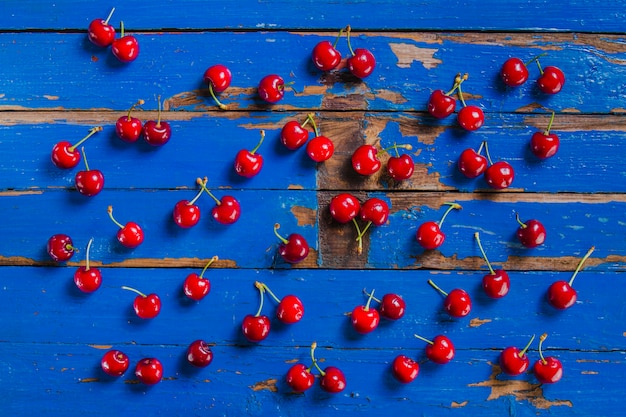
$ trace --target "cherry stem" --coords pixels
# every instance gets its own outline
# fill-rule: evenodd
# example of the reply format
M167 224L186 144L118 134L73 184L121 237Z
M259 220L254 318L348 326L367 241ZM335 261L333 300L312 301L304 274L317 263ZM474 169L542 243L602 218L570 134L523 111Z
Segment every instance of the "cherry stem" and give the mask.
M146 295L138 290L131 287L126 286L122 286L121 289L128 290L133 292L144 298L146 298Z
M416 334L414 334L414 337L418 338L418 339L423 341L432 345L433 343L434 345L434 342L430 340Z
M379 303L382 301L372 295L375 293L373 289L371 294L367 292L366 288L364 288L363 291L364 294L370 297L375 301Z
M517 213L515 213L517 222L520 224L520 227L525 228L527 228L527 225L521 221L519 214L519 213L515 212Z
M319 136L319 131L316 123L314 119L314 115L313 113L309 113L307 119L308 121L309 119L313 127L315 134L315 136Z
M356 239L358 243L357 252L359 255L362 254L362 241L363 233L362 233L359 225L355 218L352 218L352 221L355 226L357 233L357 237Z
M196 179L197 184L201 186L203 191L204 191L215 201L217 205L221 205L221 201L216 197L214 195L206 186L207 181L209 180L205 177L203 180L199 178Z
M547 362L544 357L543 354L542 349L542 345L544 341L547 337L547 333L545 333L541 335L539 339L539 353L542 363L544 364Z
M124 25L123 21L120 21L120 37L124 37L125 31Z
M109 21L111 18L115 10L115 8L112 8L112 9L109 14L104 23L107 24L109 23Z
M255 152L259 149L265 138L265 132L264 130L260 130L260 139L256 146L250 151L251 154L255 154Z
M474 236L477 242L478 246L487 265L490 271L491 275L495 275L495 272L492 267L482 246L478 232L475 232Z
M193 205L194 205L204 191L204 190L205 189L201 188L193 199L186 204L190 206ZM199 178L197 178L196 182L198 185L202 185L202 180Z
M555 117L555 113L553 110L548 124L548 125L547 129L544 132L545 135L549 135L550 131L551 128Z
M92 237L87 244L86 255L86 261L85 270L88 271L90 270L90 260L89 258L90 254L90 250L92 243L94 239Z
M282 243L287 244L288 242L288 240L279 234L277 230L280 228L280 224L279 223L275 223L274 228L274 232L276 236L280 239Z
M454 83L452 89L445 93L444 95L449 96L456 90L458 89L460 85L464 80L464 79L459 72L455 77Z
M162 109L161 102L161 97L160 95L157 97L158 101L158 115L157 122L156 126L159 127L161 126L161 113Z
M81 151L85 165L86 169L86 171L90 171L88 163L86 156L86 154L84 150L84 147L81 147Z
M355 54L351 44L351 28L349 24L345 29L346 29L347 41L348 47L352 56L356 55Z
M493 163L489 153L487 141L485 141L483 142L484 146L486 155L490 165L493 165Z
M480 154L485 146L486 145L486 141L482 141L477 151L475 152L478 154Z
M227 108L227 106L222 103L221 102L217 97L214 91L212 83L209 83L209 91L213 99L221 110L226 110Z
M520 351L518 355L520 358L524 356L527 351L534 340L535 339L535 335L533 334L531 338L525 347Z
M568 283L571 287L578 273L581 269L583 264L589 257L593 252L595 250L595 246L592 246L587 252L583 258L580 261L569 282Z
M113 217L113 208L112 206L108 206L107 210L108 214L111 219L118 227L123 228L125 227Z
M313 364L317 369L322 377L326 374L319 366L316 359L315 360L314 352L317 347L317 343L315 342L313 342L311 346L311 357Z
M408 144L405 144L397 145L395 142L394 145L387 148L382 149L384 152L389 153L390 150L395 150L395 153L397 157L399 157L398 148L409 150L409 151L413 149L412 145Z
M537 62L538 64L538 59L541 57L548 55L548 53L546 52L543 53L538 55L534 57L530 60L525 63L525 66L527 66L533 62ZM541 71L541 66L540 69Z
M211 265L220 258L217 257L219 256L213 256L207 263L204 267L199 277L202 278L204 274L209 267Z
M450 212L454 209L460 210L463 207L460 204L456 203L444 203L444 204L449 206L448 208L440 220L439 219L438 226L441 228L445 219Z
M338 35L335 40L333 44L333 48L335 48L345 29L346 28L341 28L338 34Z
M264 302L264 297L265 289L262 283L255 281L255 287L259 290L260 296L260 300L259 307L255 315L255 317L260 317Z
M461 87L461 83L466 80L467 80L469 74L465 73L458 84L457 89L457 93L460 100L464 108L466 105L463 95Z
M359 237L357 238L362 238L365 234L372 224L372 221L368 221L368 222L364 228L362 230Z
M364 308L365 311L369 311L370 306L371 302L374 298L374 294L375 290L373 289L371 293L370 292L369 297L366 304Z
M307 114L307 117L303 123L302 122L301 127L305 127L309 122L310 120Z
M94 134L103 130L102 126L97 126L90 129L88 135L86 136L82 139L72 146L68 148L70 152L72 152Z
M139 99L137 102L132 105L128 111L127 116L127 120L130 121L131 119L131 112L138 106L140 106L144 104L146 102L142 99Z
M445 296L448 296L448 293L443 290L439 287L431 280L429 278L428 283L428 284L432 286L435 289Z
M264 288L274 300L278 303L280 303L280 299L275 295L267 285L261 282L258 283L264 287Z

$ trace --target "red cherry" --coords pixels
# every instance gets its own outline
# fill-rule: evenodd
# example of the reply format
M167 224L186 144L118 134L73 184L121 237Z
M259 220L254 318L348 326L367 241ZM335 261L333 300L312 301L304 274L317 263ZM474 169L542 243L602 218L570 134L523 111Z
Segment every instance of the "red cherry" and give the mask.
M256 153L263 142L265 137L265 131L260 129L260 139L256 146L251 150L241 150L237 153L234 164L235 171L241 176L249 178L257 175L260 171L263 165L263 159L262 155Z
M541 76L537 80L537 86L543 93L548 94L555 94L559 93L562 89L565 82L565 77L562 71L558 67L552 66L546 66L542 72L540 67Z
M419 372L419 364L414 360L404 355L398 355L394 360L392 364L392 372L395 378L399 381L406 384L412 382L417 376Z
M162 112L161 98L159 95L158 100L158 117L156 121L152 120L149 121L144 124L143 131L144 138L147 143L153 146L161 146L168 142L171 138L171 128L169 123L161 120Z
M292 120L285 124L281 130L280 139L282 144L290 150L294 150L299 148L305 144L308 139L309 135L309 131L305 129L298 121Z
M510 280L508 274L503 270L494 270L490 263L482 246L478 231L474 235L474 236L484 259L491 273L484 275L482 282L482 286L486 295L492 298L500 298L508 294L510 287Z
M574 280L581 269L584 263L594 251L596 247L592 246L580 261L569 282L560 280L553 283L549 288L547 294L548 302L555 308L563 310L573 306L577 299L577 291L572 287Z
M284 97L285 83L284 79L278 75L274 74L270 74L262 78L258 86L258 93L261 99L269 103L275 103L279 101Z
M507 374L513 376L519 375L525 372L529 367L530 362L526 352L532 343L536 335L533 335L527 345L521 350L513 346L505 348L500 354L499 361L502 371Z
M101 360L101 367L103 371L107 374L111 376L118 377L124 374L128 368L130 363L129 358L126 354L118 350L108 350L103 356Z
M89 260L90 249L93 239L90 239L87 246L86 253L86 265L80 267L75 271L74 278L75 284L80 291L87 293L91 293L100 288L102 281L101 271L97 268L90 267Z
M485 142L482 142L478 152L470 148L464 150L461 154L458 161L458 168L467 178L475 178L484 173L487 168L488 164L487 158L480 154Z
M198 301L205 297L210 292L211 286L210 279L204 278L204 274L210 265L211 266L215 261L219 260L217 256L213 256L204 267L200 275L193 273L187 275L183 285L183 290L186 296L193 300Z
M287 384L291 387L294 392L303 392L311 388L315 380L315 376L311 373L311 369L306 367L303 363L296 363L289 369L286 375L286 380Z
M385 201L378 198L370 198L363 203L359 213L359 217L364 221L370 222L376 226L380 226L384 225L387 221L389 217L389 207Z
M193 365L197 367L203 368L207 366L212 362L213 358L213 353L210 348L208 344L203 340L195 340L190 344L188 348L186 357L188 362Z
M89 134L72 146L69 141L62 141L55 144L52 149L51 155L51 159L55 166L62 169L69 169L75 167L80 162L80 153L77 149L80 145L94 134L103 130L103 129L100 125L89 130Z
M559 137L555 134L550 132L554 119L556 113L552 112L548 126L546 130L542 132L535 132L532 136L530 142L530 149L535 156L541 159L546 159L555 155L559 149L560 143Z
M240 204L237 199L231 196L225 196L219 199L206 187L207 178L206 180L206 176L204 180L197 179L197 183L201 185L202 189L214 200L216 204L212 210L212 216L218 223L227 225L235 223L239 219L241 212Z
M544 243L546 238L546 230L542 223L537 220L533 219L523 222L521 221L518 213L516 213L516 219L519 224L516 234L518 239L522 245L528 248L534 248Z
M75 185L80 194L87 196L94 196L101 192L104 187L104 177L101 171L96 169L90 170L87 159L83 148L81 148L82 153L85 164L86 170L78 171L75 176Z
M227 108L224 104L220 102L215 93L220 93L226 90L230 86L232 79L232 73L226 66L219 64L207 68L203 76L204 83L208 85L209 91L212 97L220 109L224 110Z
M450 96L451 92L446 93L442 90L434 90L431 94L428 101L427 105L427 109L430 114L434 117L441 119L447 117L455 111L456 105L456 99Z
M372 175L380 169L381 163L377 156L378 150L372 145L365 144L358 147L354 152L352 156L351 161L354 170L361 175Z
M416 233L416 238L419 244L426 250L431 250L440 247L445 240L445 234L441 231L441 227L445 219L451 210L454 209L460 210L461 206L456 203L444 203L449 206L439 222L429 221L422 223L419 227Z
M332 218L340 223L346 223L351 221L356 217L360 210L360 203L358 199L351 194L347 193L342 193L333 197L330 202L329 207Z
M391 156L387 163L387 171L392 178L397 181L407 180L412 176L414 172L415 164L412 158L408 154L404 154L399 156Z
M470 313L472 305L471 299L469 295L465 290L459 289L454 289L448 293L439 288L432 280L428 280L428 283L435 289L445 296L444 303L444 309L451 317L465 317Z
M106 47L110 45L115 38L115 28L108 23L114 12L116 8L113 8L110 12L106 20L100 19L95 19L90 22L88 29L88 38L91 42L97 46L102 47Z
M135 374L138 379L143 383L147 385L153 385L158 383L162 380L163 374L163 368L162 364L158 359L154 358L144 358L137 363L135 370Z
M48 239L47 246L47 252L52 259L57 262L63 262L69 260L74 254L77 250L73 245L72 239L68 235L64 234L55 234Z
M120 32L120 38L113 40L111 46L111 50L114 56L120 61L126 63L134 61L138 57L140 49L139 44L137 40L134 36L130 35L125 35L124 24L122 21L120 24L121 27Z
M129 143L133 143L137 141L142 134L143 128L141 120L131 116L132 110L136 107L145 104L144 100L140 99L134 104L130 108L126 116L122 116L118 118L115 127L117 136L122 140Z
M173 220L179 227L188 228L195 226L199 222L201 215L200 208L195 203L204 190L201 188L200 190L192 200L181 200L176 203L173 210Z
M279 245L278 251L282 258L287 262L293 264L301 262L308 256L309 250L309 245L302 235L296 233L290 234L287 239L283 237L277 232L280 226L277 222L274 226L274 232L281 242Z
M543 334L540 338L539 347L540 360L536 361L533 367L533 372L535 376L540 383L556 383L563 377L563 367L561 362L556 357L543 357L542 348L543 341L547 338L547 334Z
M350 72L355 76L359 78L365 78L371 74L374 70L376 65L376 61L374 56L368 49L358 48L353 51L353 55L347 59L347 65Z
M433 362L440 364L448 364L454 357L455 353L455 349L453 344L449 338L443 335L437 335L432 341L417 335L413 335L417 338L429 344L425 348L425 355Z
M507 162L503 161L498 161L487 168L485 172L485 180L489 186L495 189L503 189L508 188L512 184L514 177L514 170L512 166Z
M405 313L406 308L406 304L404 300L399 295L392 293L383 295L380 305L380 312L381 316L391 320L397 320L403 317Z
M267 316L263 315L255 316L250 314L245 316L242 325L242 331L247 340L251 342L259 342L265 339L269 335L270 329L270 320Z
M344 373L338 368L331 366L324 369L320 379L320 384L322 389L330 393L338 393L344 390L346 386L346 379Z
M503 65L500 72L501 77L504 83L505 84L510 87L516 87L521 85L525 83L529 77L529 73L527 67L523 61L518 58L514 57L506 60Z
M157 294L153 293L147 295L133 288L125 286L123 286L120 288L131 291L137 294L134 300L133 305L134 310L136 314L139 318L146 319L151 319L155 317L160 313L161 307L161 300Z
M369 333L376 329L380 321L380 317L379 313L376 309L370 308L370 306L374 293L373 289L365 306L361 305L358 306L353 309L351 315L351 322L354 328L358 333L365 334Z
M127 222L126 225L123 225L116 220L113 216L113 210L112 206L108 206L107 211L113 223L117 225L120 229L117 233L117 240L124 246L129 248L133 248L139 246L143 242L144 238L144 234L142 229L137 223L133 222Z
M294 295L286 295L281 299L277 308L276 315L279 320L284 323L288 324L292 324L297 322L301 320L304 313L304 309L302 301L298 297Z
M464 107L458 112L457 119L460 126L464 129L469 131L473 131L479 129L484 123L484 114L482 110L477 106L473 105L469 105Z
M307 143L306 147L306 151L309 156L313 161L318 162L323 162L329 159L333 156L334 150L334 144L328 137L324 136L316 136Z
M341 53L335 48L337 40L334 44L326 40L317 43L312 52L312 61L317 68L322 71L329 71L336 68L341 61ZM339 35L341 37L341 31Z

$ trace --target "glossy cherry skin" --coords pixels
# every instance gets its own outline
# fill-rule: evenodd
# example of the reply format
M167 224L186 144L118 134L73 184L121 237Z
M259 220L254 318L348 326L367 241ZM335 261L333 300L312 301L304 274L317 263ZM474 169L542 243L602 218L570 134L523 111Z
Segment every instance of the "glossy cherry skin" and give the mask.
M532 136L530 142L530 147L531 151L537 158L544 159L550 158L556 154L559 148L560 144L560 139L556 134L552 133L547 134L544 132L535 132Z
M460 126L464 129L470 131L474 131L480 128L484 123L484 114L482 110L477 106L469 105L464 107L458 112L457 119Z
M307 242L303 236L294 232L293 234L289 235L287 239L287 243L282 243L279 245L278 252L283 259L287 262L293 264L298 263L305 259L308 255L309 251L309 246Z
M297 363L292 366L288 371L286 375L286 382L291 388L294 392L303 392L311 388L315 381L315 376L311 372L305 365L301 363Z
M189 228L195 226L199 222L201 214L200 208L196 204L192 204L187 200L180 200L175 204L173 212L173 219L176 224L180 227L185 228Z
M428 101L427 105L427 109L430 114L434 117L441 119L447 117L452 114L455 110L456 106L456 100L455 98L445 94L444 90L434 90L431 94Z
M77 189L82 195L89 196L95 196L103 190L104 186L104 177L101 171L96 169L92 169L90 170L78 171L75 176L75 185Z
M196 273L190 273L186 278L183 285L183 290L185 295L191 299L197 301L201 300L203 298L210 292L211 286L210 280L200 276Z
M542 223L535 219L531 219L524 223L526 227L520 225L517 230L516 235L518 239L522 245L528 248L533 248L538 246L544 243L547 235L546 230Z
M565 82L565 77L563 73L559 68L552 66L548 66L543 69L543 73L537 80L537 85L540 90L544 93L549 94L554 94L559 93L562 89Z
M101 360L101 368L106 374L111 376L118 377L124 374L128 368L130 363L129 358L126 354L118 350L108 350L103 356Z
M305 144L308 139L309 135L309 131L302 127L302 125L297 121L293 120L286 123L281 130L280 139L282 144L290 150L294 150L299 148Z
M547 295L548 302L555 308L563 310L568 308L574 305L577 299L577 293L575 289L566 281L559 280L551 284L548 290Z
M117 233L117 239L119 243L126 247L130 248L134 248L138 246L143 242L144 238L144 232L138 224L134 222L127 222L125 226L119 229Z
M360 208L360 202L356 197L348 193L341 193L332 198L329 205L330 213L333 219L340 223L346 223L351 221L359 214Z
M510 279L506 271L502 270L494 270L494 274L489 273L484 276L482 280L482 287L486 295L492 298L501 298L508 294L510 287Z
M501 69L500 74L504 84L510 87L515 87L519 86L523 84L528 80L529 74L528 70L525 64L521 59L514 57L515 58L510 58L505 61Z
M245 150L240 150L237 154L235 159L234 166L236 172L241 176L245 177L250 178L257 175L260 171L263 165L264 160L262 155Z
M377 328L380 321L380 314L376 309L372 308L367 308L361 305L354 308L351 313L351 322L354 328L357 332L362 334L366 334L371 332Z
M88 39L95 45L101 47L106 47L112 44L115 38L115 28L111 25L107 23L104 19L93 19L89 25L88 30Z
M306 147L306 151L308 155L313 161L318 162L323 162L329 159L333 156L334 150L334 143L328 137L324 136L316 136L307 143Z
M404 355L398 355L394 360L392 364L392 372L394 376L399 382L404 383L409 383L413 381L417 376L419 372L419 364L414 360Z
M473 149L465 149L461 154L458 161L458 168L466 177L471 178L475 178L481 175L486 171L488 164L487 158L484 156L479 154Z
M133 307L136 314L139 318L146 319L151 319L157 316L161 309L161 301L158 295L154 293L143 296L139 295L136 296L133 303Z
M47 246L47 252L52 259L57 262L63 262L68 260L74 255L75 251L72 240L68 235L64 234L55 234L48 239Z
M81 157L80 152L76 149L71 150L72 145L67 141L62 141L54 144L51 154L51 159L55 166L59 168L65 169L69 169L77 166L79 162Z
M511 165L504 161L498 161L487 168L485 172L485 180L489 186L495 189L503 189L507 188L512 184L514 177L514 171Z
M302 302L297 296L293 295L287 295L283 297L278 305L276 312L276 317L282 322L286 324L292 324L297 322L301 320L304 314L304 307Z
M219 93L223 92L230 86L232 79L232 73L225 65L218 64L208 68L205 72L203 76L203 80L205 84L210 85L214 92Z
M337 67L341 61L341 53L335 48L331 42L327 41L322 41L317 43L312 52L312 60L314 64L319 70L324 71L329 71Z
M171 127L169 123L164 121L156 121L152 120L145 123L143 129L144 140L149 144L153 146L162 146L170 140L171 136Z
M529 358L527 354L520 356L520 349L516 347L508 347L502 351L500 355L499 361L502 371L507 374L512 376L516 376L526 372L529 367L530 362Z
M350 72L355 76L359 78L364 78L370 75L374 70L376 65L376 61L374 56L369 50L361 48L354 49L354 55L347 59L347 65Z
M213 207L212 212L212 216L218 223L223 224L232 224L236 222L239 218L241 214L240 204L237 199L231 196L225 196L220 199L220 203Z
M379 170L381 166L381 163L377 156L378 149L371 145L360 145L354 152L352 156L351 161L354 170L358 173L365 176L373 174Z
M162 364L158 359L154 358L144 358L137 363L135 370L135 374L138 379L143 383L147 385L153 385L158 383L162 380L163 374L163 368Z
M143 126L141 120L135 117L121 116L116 122L115 128L117 136L122 140L129 143L134 143L140 138L143 131Z
M138 56L140 51L139 44L137 40L133 35L127 35L120 38L114 40L111 45L111 50L114 56L120 61L126 63L134 61Z
M80 266L75 272L74 277L74 281L77 288L81 291L85 293L90 293L94 292L99 289L102 283L102 278L101 271L97 268L91 267L87 270L85 266Z
M405 154L403 155L390 157L387 163L387 171L392 178L397 181L407 180L412 176L414 172L415 164L411 157Z
M429 250L435 249L441 246L445 240L445 234L441 230L437 222L432 221L428 221L421 224L418 229L416 233L416 238L418 242L424 249Z
M283 78L275 74L271 74L264 77L260 82L258 86L258 93L261 99L269 103L275 103L281 100L284 96L284 89L285 82Z
M255 316L250 314L245 316L242 322L242 331L244 336L248 341L253 342L259 342L265 339L269 335L271 326L270 324L270 320L267 316L263 315Z
M535 376L540 383L556 383L562 378L563 374L563 367L561 361L554 357L545 357L545 362L541 360L536 361L533 367L533 372Z
M379 309L380 311L380 315L385 318L391 320L397 320L403 317L405 313L406 308L406 304L404 300L397 294L390 293L384 295L381 301Z
M445 364L450 362L454 357L455 353L455 349L453 344L449 338L443 335L438 335L433 339L432 343L429 343L425 348L425 353L428 358L433 362L440 364Z
M461 289L454 289L450 291L444 300L444 309L450 316L455 317L465 317L470 313L472 305L471 299L468 293Z
M188 362L192 365L201 368L208 366L213 360L213 353L208 344L203 340L195 340L188 346L186 357Z
M386 202L378 198L371 198L362 203L361 209L359 213L359 217L364 221L371 222L376 226L380 226L384 225L387 221L389 217L389 208Z
M335 367L331 366L324 369L324 376L320 377L320 384L323 389L328 392L333 393L338 393L344 390L346 386L346 379L344 373L339 369Z

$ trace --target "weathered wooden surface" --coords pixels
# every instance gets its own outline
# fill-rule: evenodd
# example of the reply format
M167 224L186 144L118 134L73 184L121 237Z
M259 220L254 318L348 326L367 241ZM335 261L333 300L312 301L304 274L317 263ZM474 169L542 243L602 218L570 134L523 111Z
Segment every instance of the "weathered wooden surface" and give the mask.
M623 298L626 293L626 166L624 162L626 59L624 9L622 2L435 2L389 1L329 2L245 1L234 4L211 2L130 2L118 5L112 21L122 20L138 38L142 49L138 60L125 66L87 40L85 30L90 20L108 15L109 5L71 1L5 1L0 19L0 211L3 217L0 249L0 415L158 415L291 416L399 413L413 415L622 416L626 345ZM257 280L267 283L277 295L297 294L306 305L303 322L288 326L273 320L270 336L257 346L245 341L240 330L241 319L258 308ZM347 74L345 67L324 75L311 66L310 51L319 40L332 40L348 22L354 28L353 45L373 50L379 66L364 82ZM545 349L562 360L566 371L560 383L541 386L531 373L507 378L496 363L501 348L524 345L531 334L549 333ZM105 191L90 199L73 188L76 169L61 171L50 163L50 148L60 140L78 141L94 125L104 129L84 144L90 165L105 172ZM397 184L382 172L366 179L352 172L349 156L364 142L383 148L406 143L417 170L410 180ZM359 256L354 226L333 223L327 209L331 197L349 191L362 200L377 196L390 204L389 222L366 233ZM476 132L464 133L453 118L436 121L424 111L432 90L449 88L457 72L470 73L463 87L468 103L479 105L486 114L485 126ZM242 218L232 226L219 225L208 216L214 202L204 194L199 201L203 216L198 226L184 231L171 222L173 204L197 194L196 178L207 176L209 188L219 197L230 193L242 202ZM155 119L158 95L164 99L164 119L172 123L173 139L161 149L121 142L114 134L114 122L140 97L147 101L135 114L143 120ZM341 367L348 378L348 389L335 396L316 386L304 394L291 394L283 377L295 361L307 362L312 341L323 364ZM516 89L505 88L496 75L503 61L513 55L526 60L544 52L543 65L558 65L566 75L565 89L555 96L540 95L533 84L539 68L530 65L530 82ZM510 190L491 191L482 179L467 180L456 169L459 152L487 140L493 157L510 162L517 174ZM407 315L397 322L384 321L371 335L357 335L350 325L349 311L366 301L362 289L399 293L407 302ZM326 163L314 164L302 150L288 151L278 142L279 131L288 120L304 120L312 112L322 133L334 139L336 154ZM549 284L568 279L589 247L597 247L576 279L579 301L567 311L555 311L544 299ZM512 292L500 301L486 298L479 283L488 270L472 235L479 231L491 263L510 272ZM440 219L443 203L454 201L464 207L446 217L444 246L425 252L414 239L420 222ZM284 233L300 232L312 246L305 262L291 267L276 256L275 222ZM423 347L414 335L448 334L457 347L457 357L448 365L436 366L424 360ZM430 278L446 289L465 288L475 301L467 318L451 319L441 311L442 297L426 283ZM205 68L223 62L233 71L233 85L221 95L229 110L216 108L201 78ZM562 140L556 157L539 162L527 148L531 133L546 128L551 110L557 113L552 129ZM232 166L237 150L255 147L262 129L268 136L259 151L266 159L261 174L248 180L237 177ZM103 270L103 288L88 296L77 290L72 279L75 268L84 264L84 248L92 237L91 263ZM120 248L106 210L110 204L121 221L136 220L146 231L145 243L132 251ZM207 272L213 288L205 300L190 303L181 292L185 275L198 271L216 254L220 259ZM119 288L124 284L161 295L162 313L152 321L137 320L131 308L133 294ZM526 250L515 240L516 212L524 219L539 218L547 228L546 244ZM295 84L279 104L264 105L255 94L259 79L276 72ZM45 252L46 239L54 233L69 233L81 251L65 264L54 265ZM164 362L164 380L154 388L141 385L132 372L136 361L151 355ZM123 349L131 358L131 368L120 380L105 376L98 363L108 348ZM403 386L391 377L390 363L401 352L421 361L421 373L413 383ZM189 343L201 337L211 344L216 358L207 369L192 369L183 356ZM264 312L271 315L276 303L267 299ZM537 343L528 351L532 361L538 359ZM348 51L343 37L338 45L345 57Z

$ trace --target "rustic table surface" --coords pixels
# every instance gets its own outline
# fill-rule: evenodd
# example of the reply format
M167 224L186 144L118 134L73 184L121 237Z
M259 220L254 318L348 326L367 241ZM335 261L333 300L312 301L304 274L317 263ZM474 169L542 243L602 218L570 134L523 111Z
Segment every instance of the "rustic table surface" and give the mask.
M436 416L622 416L626 369L625 284L626 168L624 163L626 120L626 9L621 1L444 2L399 0L337 1L201 1L101 2L4 0L0 20L0 207L3 237L0 241L0 415L193 415L268 416L341 415L352 412ZM530 370L516 377L501 372L499 352L545 333L543 354L559 358L564 377L555 384L541 384ZM271 334L258 344L247 341L240 330L243 317L258 311L260 295L254 281L265 282L278 297L295 293L305 305L305 316L296 324L283 324L275 318L276 302L266 294L263 312L271 318ZM389 219L363 234L363 252L358 254L355 227L332 220L328 201L344 191L363 201L376 197L390 205ZM59 141L77 142L95 125L104 128L83 144L90 166L104 172L104 191L90 198L76 191L75 174L85 166L60 170L51 161L51 148ZM455 115L438 121L425 111L429 96L436 89L449 90L457 73L470 75L462 85L465 101L484 110L485 125L472 133L460 128ZM355 173L350 163L353 150L366 143L381 148L410 143L415 172L409 180L395 182L384 170L390 154L380 151L383 169L368 177ZM208 177L207 187L219 198L230 194L241 203L241 218L233 225L221 225L210 217L214 201L204 193L197 202L203 214L197 226L183 230L171 218L175 203L197 195L196 178ZM320 40L332 41L350 24L352 47L369 49L377 59L374 72L362 80L348 73L345 59L349 53L345 33L336 45L345 58L335 70L323 73L312 65L311 51ZM157 119L158 97L164 101L162 119L171 123L172 139L162 147L120 141L114 123L140 98L146 102L132 114L144 121ZM487 140L492 158L510 163L516 175L510 188L491 189L482 177L468 180L456 167L463 149L477 148ZM288 369L298 361L311 366L310 347L316 341L318 365L339 367L348 381L342 393L326 393L317 382L306 393L294 393L284 380ZM278 138L288 120L303 121L312 114L321 133L334 141L336 153L326 162L314 163L303 148L288 151ZM537 90L538 65L529 63L529 81L517 88L505 87L498 74L504 61L512 56L528 61L540 54L541 65L561 67L567 79L561 93L550 95ZM375 331L362 335L352 328L350 311L368 301L363 288L379 296L395 292L406 301L406 315L397 321L383 319ZM106 17L113 6L112 24L137 38L141 52L134 62L120 63L108 48L92 45L86 34L91 20ZM546 290L555 280L568 280L590 247L596 247L575 280L578 300L569 310L556 310L546 302ZM478 232L492 266L509 271L511 292L501 299L489 299L480 287L483 275L490 274L473 235ZM448 202L461 204L442 225L447 240L437 249L424 251L415 238L419 224L440 219ZM474 302L469 316L451 319L442 309L442 297L426 282L431 279L444 289L465 288ZM311 245L307 259L293 266L280 258L274 223L282 234L300 233ZM257 152L265 158L261 172L251 179L238 176L232 165L238 150L254 148L263 129L267 137ZM438 366L424 356L426 344L413 336L447 335L457 348L452 362ZM106 209L110 205L120 222L135 221L145 230L145 241L134 250L120 246ZM556 156L541 161L529 151L530 136L546 128L554 111L552 130L562 141ZM228 109L217 108L203 79L204 70L219 63L232 70L232 85L218 96ZM182 293L185 276L199 272L214 255L219 258L206 272L212 291L199 302L191 301ZM546 226L547 240L531 250L518 243L516 213L524 220L537 218ZM86 264L86 246L91 238L90 265L102 272L102 287L89 295L77 290L73 277L77 268ZM155 319L138 319L132 307L135 295L121 286L160 295L163 310ZM280 103L266 104L257 95L258 81L267 74L280 74L290 85ZM68 262L52 262L45 249L49 236L67 233L79 251ZM152 387L139 382L133 370L141 358L158 358L163 366L163 380ZM117 379L101 370L100 359L110 348L126 352L131 363L127 372ZM419 362L420 374L408 385L395 381L391 363L401 353ZM195 368L186 361L187 346L200 338L209 344L215 357L207 368ZM531 364L540 358L537 338L527 352Z

